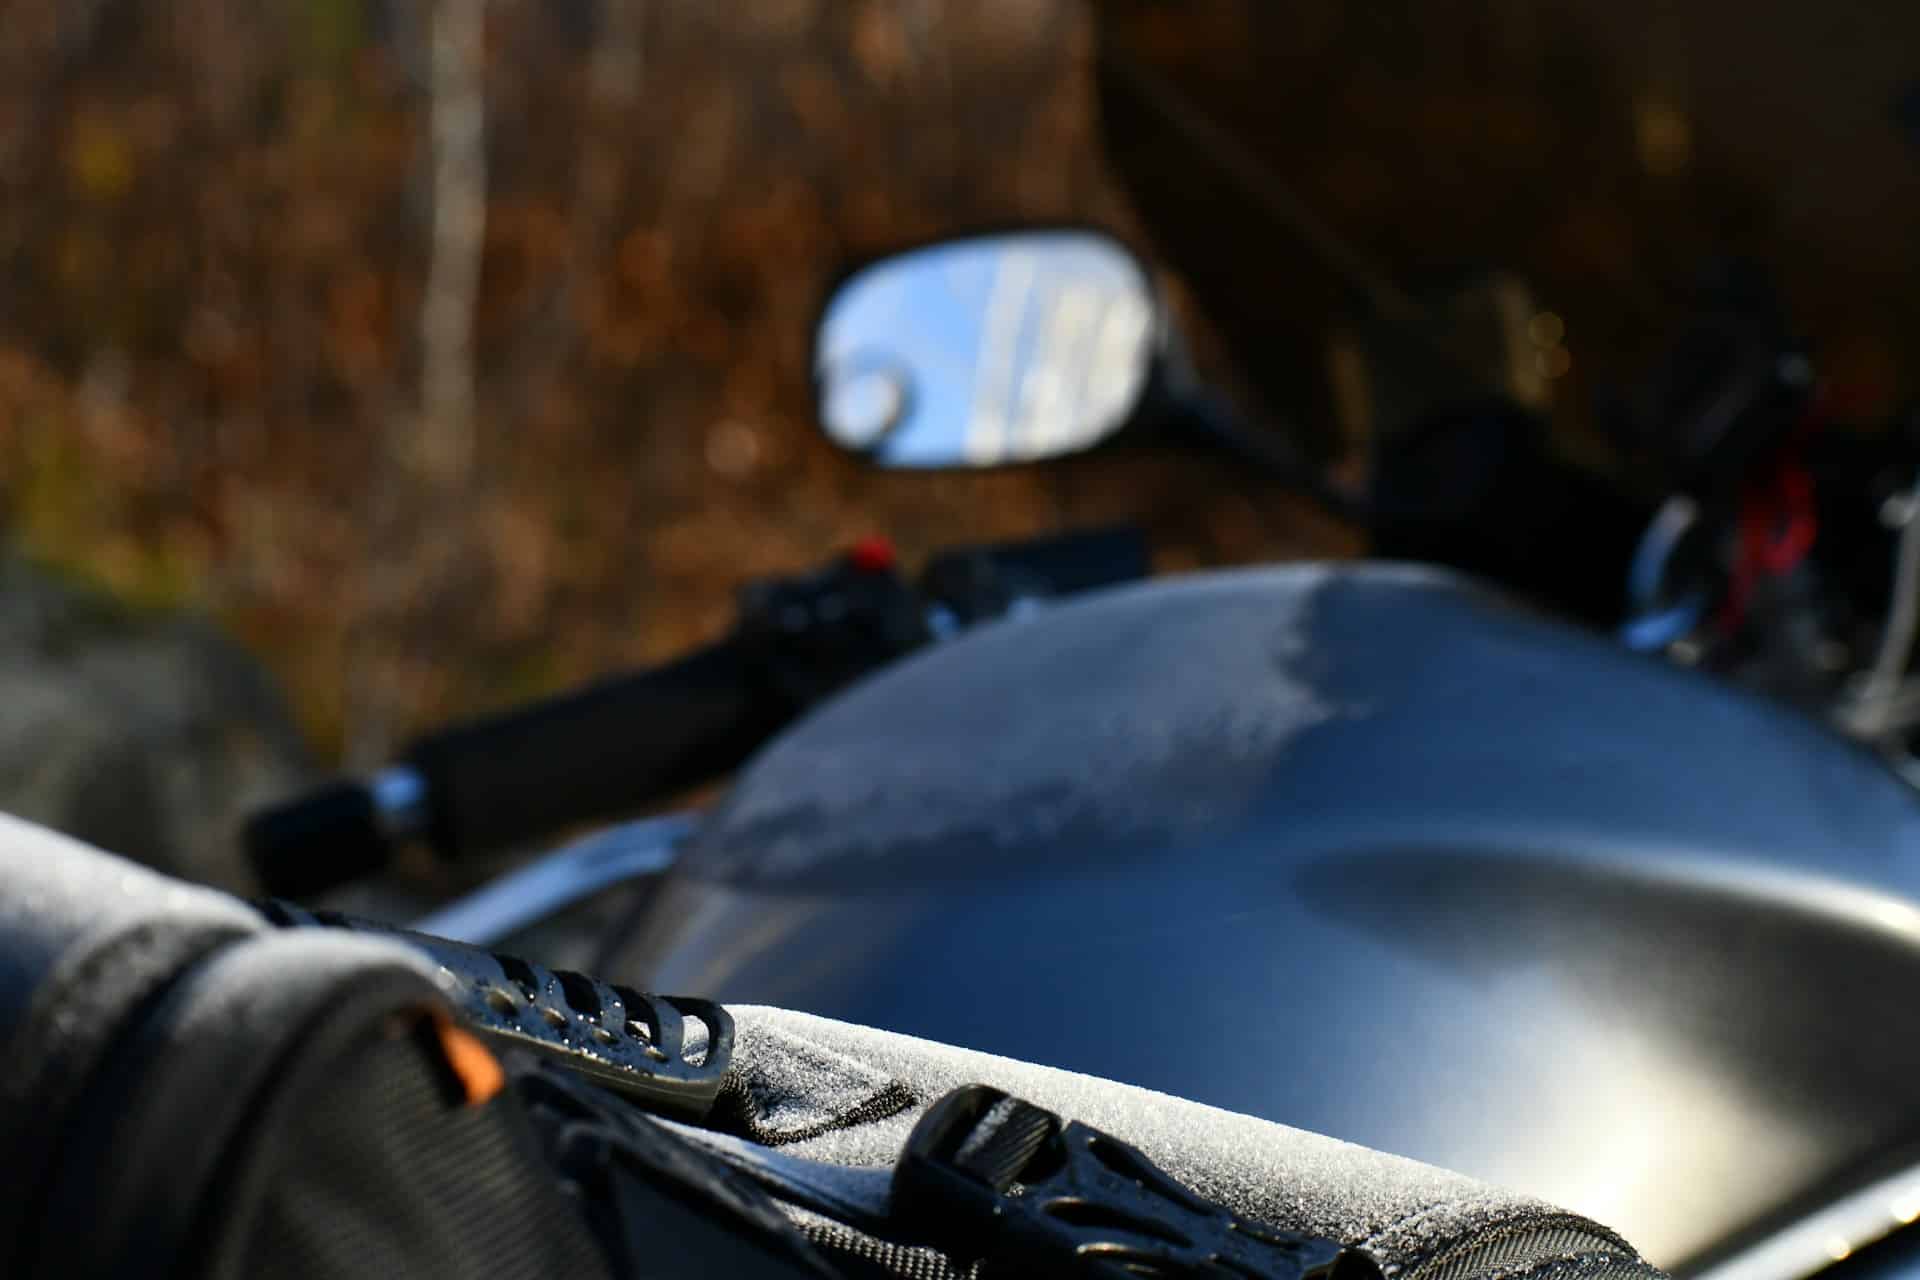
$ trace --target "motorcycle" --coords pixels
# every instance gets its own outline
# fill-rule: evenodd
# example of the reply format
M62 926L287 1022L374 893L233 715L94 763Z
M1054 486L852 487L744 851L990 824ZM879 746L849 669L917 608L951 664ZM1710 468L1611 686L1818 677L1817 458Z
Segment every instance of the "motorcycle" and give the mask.
M1907 533L1920 484L1920 437L1909 420L1863 430L1849 421L1757 268L1732 262L1711 271L1669 351L1639 385L1610 389L1599 408L1606 463L1571 457L1540 418L1512 399L1469 390L1439 397L1407 425L1370 442L1363 486L1335 478L1294 443L1306 434L1252 421L1198 375L1147 267L1117 241L1087 229L1055 228L964 238L873 262L849 279L826 310L815 360L824 428L835 442L884 468L976 467L1040 461L1095 448L1173 442L1223 448L1368 532L1375 557L1449 565L1616 635L1628 647L1716 672L1822 715L1906 768L1915 692L1904 680L1912 656L1920 532Z
M409 839L460 858L638 807L699 780L739 770L711 811L612 826L417 922L419 931L490 945L616 885L633 900L594 968L633 987L784 1007L1161 1090L1460 1170L1614 1224L1669 1272L1721 1280L1891 1275L1907 1265L1920 1212L1920 1034L1905 1009L1920 962L1920 799L1887 758L1905 751L1919 520L1864 500L1904 464L1876 457L1815 497L1798 488L1810 383L1802 366L1725 342L1683 368L1711 370L1691 479L1663 500L1627 507L1549 460L1522 469L1612 511L1594 563L1619 563L1622 604L1607 626L1569 619L1447 568L1367 561L1145 578L1140 544L1122 533L959 552L909 584L882 547L857 548L819 574L749 588L734 635L681 663L423 740L390 771L260 816L247 841L270 892L302 897L378 867ZM1335 484L1200 382L1140 260L1107 235L1065 226L965 237L870 263L839 281L824 306L814 358L822 428L878 466L1024 464L1096 447L1200 438L1266 467L1338 510L1384 520L1405 536L1470 525L1472 509L1416 507ZM1850 512L1886 571L1885 596L1834 594L1840 574L1793 521L1826 503ZM1881 636L1871 662L1820 654L1842 615ZM1757 671L1819 676L1771 697Z

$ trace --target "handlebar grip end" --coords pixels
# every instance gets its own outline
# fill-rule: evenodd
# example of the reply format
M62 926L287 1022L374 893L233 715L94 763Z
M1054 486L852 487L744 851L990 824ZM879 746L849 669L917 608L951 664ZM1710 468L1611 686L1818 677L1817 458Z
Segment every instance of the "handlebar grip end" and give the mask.
M246 823L241 837L245 855L265 893L299 901L383 869L393 858L393 846L380 825L373 795L361 782L340 781L309 792L297 800L258 813Z

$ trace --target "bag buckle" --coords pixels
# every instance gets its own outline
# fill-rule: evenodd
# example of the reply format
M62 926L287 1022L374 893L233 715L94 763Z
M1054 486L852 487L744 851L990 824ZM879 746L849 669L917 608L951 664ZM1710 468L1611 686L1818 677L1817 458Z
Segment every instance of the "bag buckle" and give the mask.
M1188 1191L1135 1148L1089 1126L1062 1118L990 1087L970 1084L941 1097L916 1124L893 1176L892 1207L900 1221L958 1259L983 1259L993 1274L1184 1278L1230 1280L1380 1280L1372 1259L1335 1241L1282 1231L1249 1221Z

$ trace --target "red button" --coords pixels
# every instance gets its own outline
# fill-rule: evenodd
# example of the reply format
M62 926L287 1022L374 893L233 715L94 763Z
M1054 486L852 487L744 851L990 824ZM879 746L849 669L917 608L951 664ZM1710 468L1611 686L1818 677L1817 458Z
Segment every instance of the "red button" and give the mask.
M847 555L848 561L855 570L871 573L890 572L897 564L897 555L889 540L875 536L861 539L850 547Z

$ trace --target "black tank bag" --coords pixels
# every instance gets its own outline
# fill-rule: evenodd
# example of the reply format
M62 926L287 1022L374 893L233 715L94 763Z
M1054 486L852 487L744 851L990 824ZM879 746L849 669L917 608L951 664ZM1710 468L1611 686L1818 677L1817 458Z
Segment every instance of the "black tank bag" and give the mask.
M0 1098L0 1149L10 1193L0 1199L0 1276L548 1277L827 1274L789 1220L744 1177L540 1054L512 1052L512 1036L465 1021L471 999L520 989L497 965L487 992L457 985L449 967L407 941L326 928L285 928L248 905L173 881L0 816L0 1025L10 1066ZM653 1112L695 1117L684 1084L668 1079ZM497 1022L552 1030L541 1010L522 998L517 1019ZM580 1099L634 1121L615 1129Z
M1412 1163L1141 1090L797 1014L661 998L414 935L370 934L288 908L260 909L167 879L0 816L0 1025L9 1064L0 1093L0 1149L11 1194L0 1198L0 1275L483 1276L991 1277L1024 1275L1270 1277L1280 1280L1513 1280L1517 1277L1641 1280L1659 1276L1620 1239L1586 1220Z

